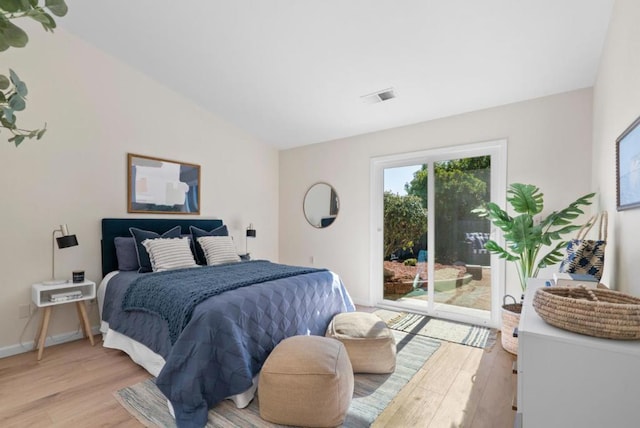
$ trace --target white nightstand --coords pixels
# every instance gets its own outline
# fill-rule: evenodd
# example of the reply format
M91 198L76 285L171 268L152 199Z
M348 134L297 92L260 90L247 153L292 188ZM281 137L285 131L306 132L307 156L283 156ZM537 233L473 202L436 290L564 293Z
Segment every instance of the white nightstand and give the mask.
M39 308L44 308L44 313L34 343L34 349L38 349L38 362L42 357L49 323L53 306L71 303L75 303L79 319L81 323L83 331L85 337L88 337L92 346L94 345L94 341L84 301L96 298L96 283L88 280L80 283L67 282L62 284L50 285L39 283L32 285L32 302Z

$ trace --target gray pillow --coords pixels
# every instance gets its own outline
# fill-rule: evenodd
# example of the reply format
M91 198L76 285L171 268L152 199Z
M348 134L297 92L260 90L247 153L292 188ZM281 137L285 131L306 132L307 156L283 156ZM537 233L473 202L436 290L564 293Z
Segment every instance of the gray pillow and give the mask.
M136 249L135 241L133 237L115 237L114 241L118 265L118 270L123 271L135 271L139 269L139 264Z

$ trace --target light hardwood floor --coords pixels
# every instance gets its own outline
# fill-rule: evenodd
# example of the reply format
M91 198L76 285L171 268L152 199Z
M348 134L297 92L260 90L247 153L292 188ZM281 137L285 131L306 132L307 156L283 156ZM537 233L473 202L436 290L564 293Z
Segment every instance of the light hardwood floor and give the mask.
M30 352L0 360L0 427L141 427L140 423L126 412L113 397L114 391L148 378L148 373L134 363L124 353L102 347L100 337L96 336L96 344L93 348L86 339L45 348L43 360L36 362L36 352ZM515 385L511 369L514 357L503 350L498 341L490 351L444 342L374 423L374 427L435 427L440 428L475 427L512 428L515 414L510 407Z

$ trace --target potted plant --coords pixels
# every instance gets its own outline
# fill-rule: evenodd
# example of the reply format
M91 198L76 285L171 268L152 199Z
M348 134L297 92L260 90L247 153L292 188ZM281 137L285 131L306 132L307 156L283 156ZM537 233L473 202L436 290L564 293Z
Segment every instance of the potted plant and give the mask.
M472 211L481 217L489 219L493 225L501 229L505 240L505 247L500 246L496 241L490 240L485 244L485 248L516 265L522 291L526 289L526 279L536 277L540 269L556 264L562 260L567 243L562 237L582 227L571 222L584 213L580 207L590 205L595 192L579 198L560 211L554 211L544 218L537 217L544 211L543 194L538 187L528 184L512 183L507 190L507 200L515 214L512 216L492 201ZM522 305L514 300L513 304L504 303L503 307L502 346L509 352L517 355L517 339L512 336L513 328L517 326Z

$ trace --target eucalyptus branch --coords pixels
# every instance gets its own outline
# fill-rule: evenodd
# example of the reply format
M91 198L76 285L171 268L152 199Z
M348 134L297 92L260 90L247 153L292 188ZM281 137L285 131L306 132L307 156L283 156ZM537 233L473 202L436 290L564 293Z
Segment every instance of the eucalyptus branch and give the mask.
M26 12L18 14L15 13L3 12L2 15L5 19L9 20L12 19L16 19L29 16L28 15L28 13Z
M0 0L0 52L13 48L23 48L28 42L28 35L24 30L10 21L22 18L30 18L40 23L46 32L52 32L56 27L55 17L65 16L68 10L65 0L44 0L44 6L39 6L40 0ZM14 71L10 70L9 79L0 73L0 128L5 128L14 135L7 140L18 146L27 138L35 138L39 140L44 134L46 130L46 125L41 129L30 130L16 127L16 112L24 111L26 107L27 85L22 82Z

